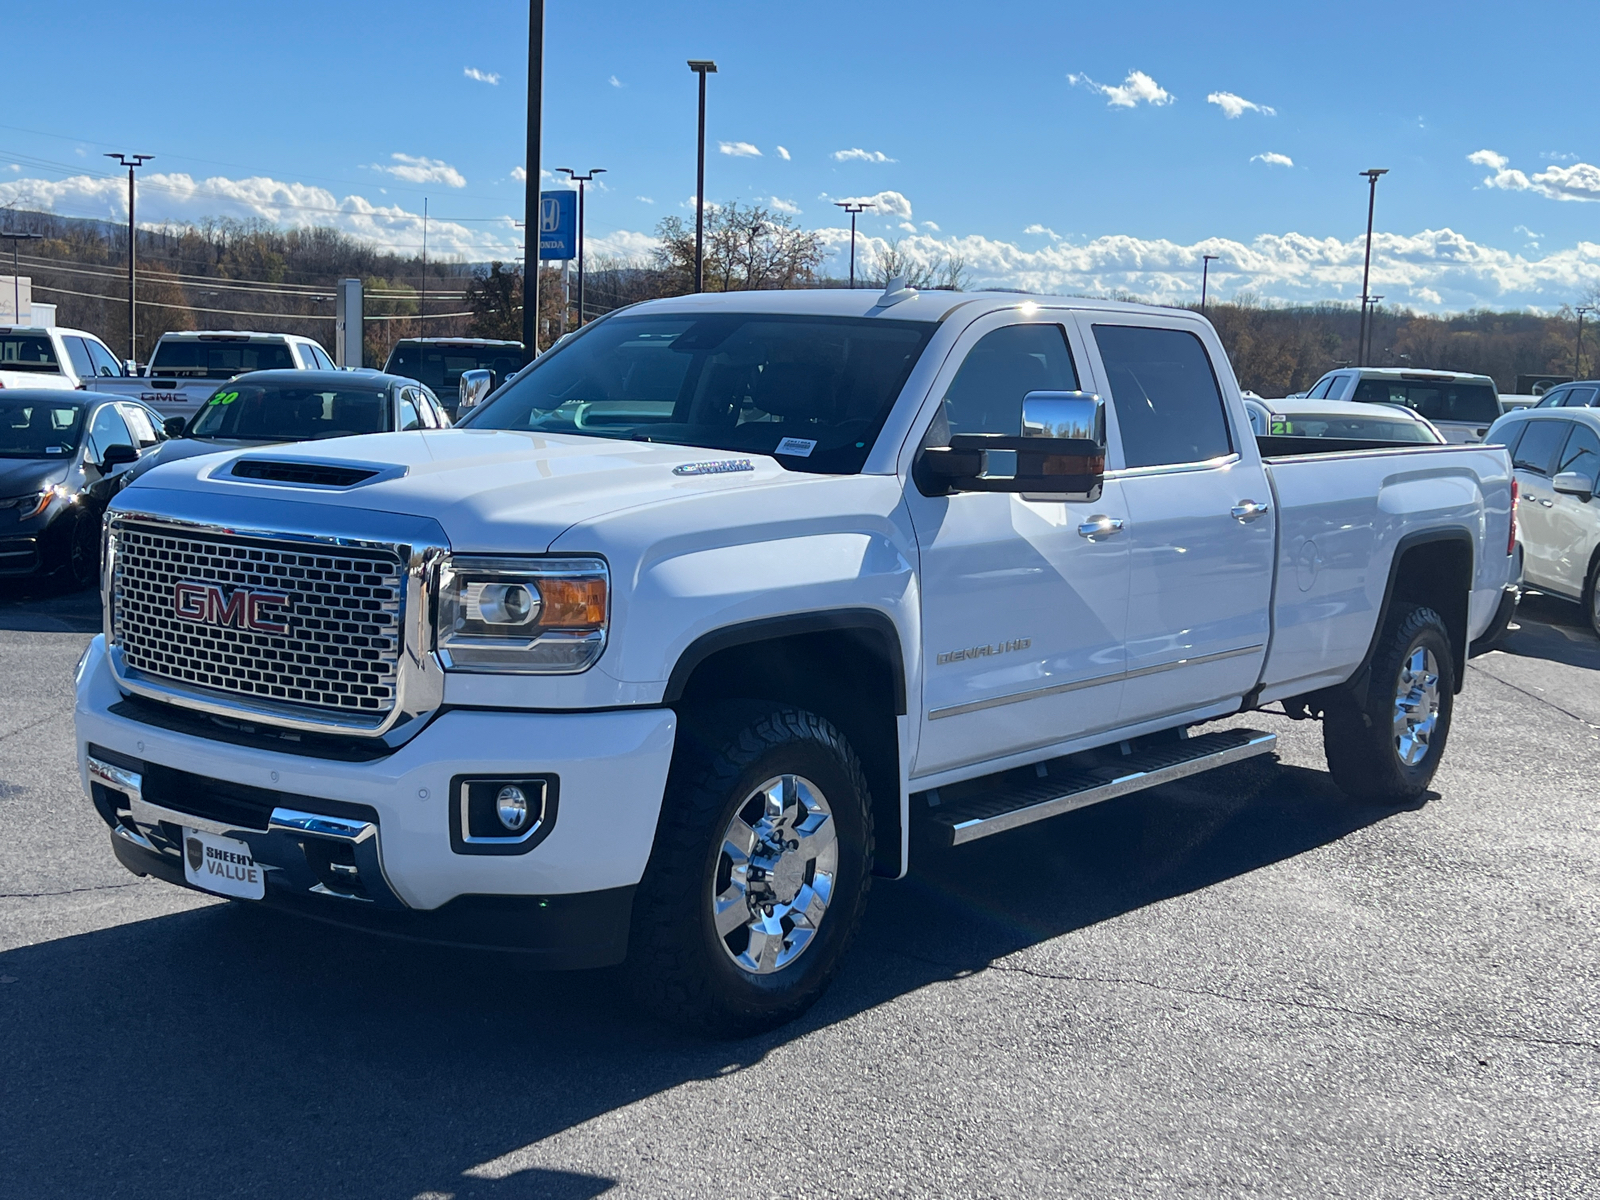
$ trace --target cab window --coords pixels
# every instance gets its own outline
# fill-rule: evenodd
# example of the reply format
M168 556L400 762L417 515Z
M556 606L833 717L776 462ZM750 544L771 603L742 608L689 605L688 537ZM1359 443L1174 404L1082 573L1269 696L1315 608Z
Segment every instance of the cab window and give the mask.
M1327 398L1330 390L1338 376L1329 376L1323 380L1309 393L1308 398L1317 399Z
M81 337L63 336L62 343L74 372L80 379L93 377L95 373L88 351Z
M1557 462L1556 473L1571 471L1577 472L1593 483L1600 469L1600 435L1587 425L1574 422L1570 435Z
M1233 448L1221 393L1206 350L1196 335L1181 329L1096 325L1094 331L1115 409L1126 466L1136 467L1200 463L1228 455Z
M94 368L94 372L97 377L121 377L123 372L116 359L103 344L91 337L85 337L84 343Z
M941 410L930 429L927 445L946 445L950 435L980 433L1020 436L1022 425L1022 401L1028 393L1036 391L1078 391L1078 377L1062 326L1042 323L1007 326L983 336L968 353L945 394Z
M418 410L414 389L404 388L399 391L398 402L398 417L397 428L402 431L416 430L422 428L422 419Z
M1560 420L1539 420L1525 422L1526 428L1513 453L1513 468L1547 476L1552 475L1552 464L1558 451L1565 442L1571 423Z

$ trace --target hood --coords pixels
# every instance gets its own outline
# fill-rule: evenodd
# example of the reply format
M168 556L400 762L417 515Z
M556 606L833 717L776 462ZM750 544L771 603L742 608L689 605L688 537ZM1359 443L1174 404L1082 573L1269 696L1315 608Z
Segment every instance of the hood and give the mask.
M318 506L322 522L337 523L337 509L392 513L438 521L455 551L540 553L573 524L620 510L698 494L815 482L818 476L786 471L769 456L582 436L468 429L364 435L319 442L252 446L227 454L162 461L127 487L118 498L117 507L162 512L157 490L190 494L182 503L188 509L201 492L243 501L251 497ZM285 462L345 465L373 471L370 479L343 487L266 482L232 477L233 463L246 458ZM750 469L716 473L682 473L683 467L722 462L748 463Z
M163 464L213 454L230 453L243 449L265 448L276 443L219 439L177 438L162 443L151 453L147 453L127 469L129 480L135 479Z
M71 467L71 458L42 458L16 459L0 457L0 499L8 499L38 492L48 487L64 482Z

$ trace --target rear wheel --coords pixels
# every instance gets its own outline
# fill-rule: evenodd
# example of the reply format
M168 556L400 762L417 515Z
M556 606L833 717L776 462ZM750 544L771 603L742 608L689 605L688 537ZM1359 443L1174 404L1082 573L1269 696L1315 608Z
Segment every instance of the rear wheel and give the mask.
M806 710L735 704L683 723L650 861L636 897L629 968L636 991L648 1009L699 1031L739 1037L784 1023L808 1009L831 981L860 921L869 884L872 843L871 802L855 752L831 723Z
M1584 595L1586 616L1593 632L1600 637L1600 560L1597 560L1590 573Z
M1454 662L1447 628L1434 610L1418 605L1397 607L1387 619L1375 657L1365 706L1347 693L1325 705L1323 727L1325 753L1331 775L1343 791L1360 798L1392 803L1412 801L1424 794L1443 756L1453 712Z

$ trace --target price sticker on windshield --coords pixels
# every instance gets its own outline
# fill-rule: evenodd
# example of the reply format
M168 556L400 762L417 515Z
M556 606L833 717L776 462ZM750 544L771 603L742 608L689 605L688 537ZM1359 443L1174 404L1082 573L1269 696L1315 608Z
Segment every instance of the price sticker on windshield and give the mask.
M1294 432L1293 422L1280 414L1270 414L1269 419L1269 436L1291 436Z
M228 391L226 392L219 392L212 396L210 403L212 405L227 405L239 398L240 393L237 391Z

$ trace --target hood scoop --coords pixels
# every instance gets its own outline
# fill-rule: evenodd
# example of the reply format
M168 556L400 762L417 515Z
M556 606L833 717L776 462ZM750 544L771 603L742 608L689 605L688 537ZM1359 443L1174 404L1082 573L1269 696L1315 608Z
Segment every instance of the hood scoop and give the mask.
M331 463L243 458L235 462L230 473L237 478L312 487L340 489L352 487L371 479L380 474L379 468Z

